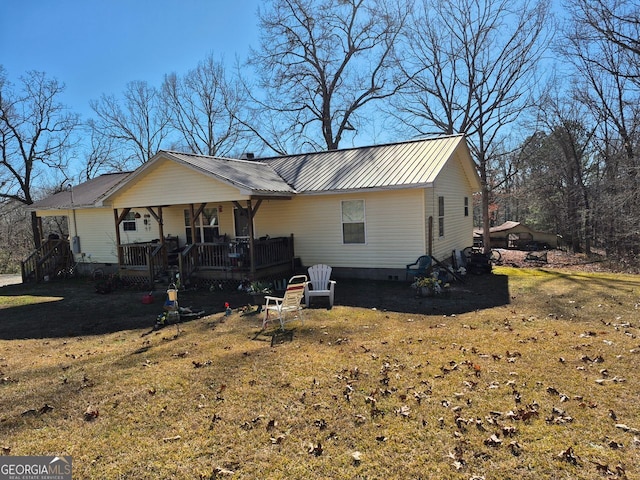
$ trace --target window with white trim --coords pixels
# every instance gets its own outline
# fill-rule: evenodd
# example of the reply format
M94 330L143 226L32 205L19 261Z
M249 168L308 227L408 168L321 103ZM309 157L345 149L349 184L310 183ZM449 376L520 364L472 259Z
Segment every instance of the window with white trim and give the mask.
M137 231L136 219L136 215L135 212L130 212L125 215L125 216L122 222L123 230L124 231Z
M219 235L219 229L218 212L217 208L205 208L202 212L196 219L195 224L196 234L195 243L191 232L190 215L190 210L186 209L184 211L186 244L199 243L209 243L214 242Z
M439 237L443 237L444 235L444 217L445 213L444 200L444 196L439 196L438 199L438 223Z
M366 240L365 233L365 204L364 200L346 200L341 202L343 243L346 244L364 244Z
M469 216L469 197L464 197L464 216L467 217Z
M234 218L235 238L249 238L250 234L249 223L249 212L247 208L240 208L234 207Z

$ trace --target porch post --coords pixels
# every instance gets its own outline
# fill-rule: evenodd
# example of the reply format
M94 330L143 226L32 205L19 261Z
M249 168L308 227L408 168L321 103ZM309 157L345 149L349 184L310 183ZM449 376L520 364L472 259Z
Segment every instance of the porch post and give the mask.
M158 229L160 238L160 242L163 247L163 264L165 271L168 267L168 257L165 245L165 240L163 228L163 216L162 205L158 207L158 213L156 214L152 207L145 207L151 216L155 219L158 224Z
M163 213L162 208L160 205L158 208L158 227L159 231L160 241L163 246L163 266L166 271L168 268L168 254L167 249L165 243L165 239L163 227Z
M118 264L119 268L122 266L123 262L121 244L121 239L119 227L121 217L118 214L118 210L114 209L115 230L116 236L116 246L117 250Z
M191 240L193 246L197 243L196 238L195 216L195 210L194 205L192 202L190 205L190 221L191 235L192 239Z
M247 208L249 220L249 239L250 261L250 271L251 277L255 277L256 269L255 261L256 259L254 241L254 231L253 224L254 212L252 208L252 204L251 199L247 199Z
M429 215L428 220L428 252L429 256L433 256L433 217Z
M196 229L196 219L200 214L204 208L205 203L201 204L197 211L193 203L190 203L190 218L191 238L192 236L191 242L192 248L197 248L196 246L199 242L199 233ZM193 262L196 264L191 266L191 268L198 268L200 261L200 255L193 256ZM185 280L183 275L181 272L181 278L184 283L184 279Z

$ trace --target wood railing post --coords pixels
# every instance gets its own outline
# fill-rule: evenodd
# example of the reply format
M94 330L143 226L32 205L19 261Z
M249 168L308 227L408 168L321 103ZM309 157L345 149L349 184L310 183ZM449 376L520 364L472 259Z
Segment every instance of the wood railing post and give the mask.
M151 254L151 247L147 246L145 250L146 250L146 259L148 270L149 288L153 288L154 278L154 273L153 262Z

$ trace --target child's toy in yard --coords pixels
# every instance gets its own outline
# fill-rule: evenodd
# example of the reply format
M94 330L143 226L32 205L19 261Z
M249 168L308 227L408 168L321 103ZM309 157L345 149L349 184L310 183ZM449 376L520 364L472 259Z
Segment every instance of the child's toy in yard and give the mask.
M163 306L163 313L158 315L154 328L156 330L172 323L176 323L179 333L180 329L178 325L183 320L195 319L203 317L205 313L204 309L194 309L191 307L179 307L178 300L178 291L175 284L170 284L167 291L167 297Z
M167 292L167 297L163 306L164 313L158 315L154 329L158 329L170 323L178 323L180 320L180 315L178 301L178 294L176 286L173 283L169 285Z

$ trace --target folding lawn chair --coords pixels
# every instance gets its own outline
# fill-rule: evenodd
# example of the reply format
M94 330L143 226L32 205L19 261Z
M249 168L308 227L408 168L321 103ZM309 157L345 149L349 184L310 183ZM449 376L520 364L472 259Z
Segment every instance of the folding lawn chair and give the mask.
M265 296L264 316L262 326L263 331L266 327L270 313L276 314L279 320L281 329L284 329L284 325L294 320L298 317L304 325L304 317L302 301L308 280L306 275L296 275L290 279L284 294L282 298L270 296Z

